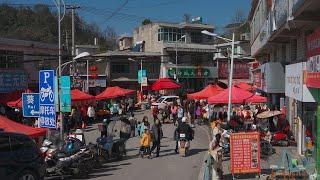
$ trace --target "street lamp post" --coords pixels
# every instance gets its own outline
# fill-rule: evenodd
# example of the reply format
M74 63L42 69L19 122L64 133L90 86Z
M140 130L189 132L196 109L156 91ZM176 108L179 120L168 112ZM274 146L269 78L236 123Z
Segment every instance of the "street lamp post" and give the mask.
M235 33L232 34L232 40L219 36L216 34L210 32L206 30L204 30L200 32L202 33L211 36L219 38L225 40L227 42L231 42L232 49L230 50L232 51L231 54L230 68L229 81L228 98L228 110L227 121L230 122L231 116L231 111L232 101L231 103L232 95L232 89L233 71L234 53L234 45Z
M176 65L175 72L175 77L174 77L178 83L178 74L177 76L178 68L178 55L177 46L178 42L182 41L182 39L186 37L186 35L182 35L184 36L180 36L182 37L176 41L175 44L175 51L176 55L175 60L175 67Z
M140 59L140 73L142 73L143 67L143 61L144 60ZM129 61L137 62L138 61L132 58L128 58ZM141 93L143 89L142 82L140 84L140 91Z
M86 91L89 92L89 59L87 59L86 64L86 78L87 82L86 83ZM75 57L74 56L73 61L75 61L75 60L90 56L90 53L87 52L83 52L81 53Z

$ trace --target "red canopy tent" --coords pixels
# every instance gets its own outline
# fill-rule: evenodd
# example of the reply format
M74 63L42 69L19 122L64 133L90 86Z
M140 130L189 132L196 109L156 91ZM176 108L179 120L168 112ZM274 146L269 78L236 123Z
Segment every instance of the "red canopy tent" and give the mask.
M9 101L5 104L7 104L7 106L11 107L22 108L22 93L32 93L32 91L28 89L19 93L20 92L15 92L18 94L19 94L21 95L17 98L15 99L17 100Z
M73 89L72 91L71 89L71 101L78 101L93 100L94 98L95 97L91 95L77 89Z
M244 101L247 101L245 102L258 103L263 103L267 102L267 98L262 96L256 95L254 95L252 96Z
M198 99L196 100L204 99L208 99L208 98L218 94L224 90L224 89L217 85L209 85L202 90L198 92L190 94L187 94L187 98L190 99Z
M171 80L168 78L162 78L158 79L152 86L151 89L155 91L160 90L173 89L177 89L181 87L181 85L177 83L176 82Z
M117 98L118 97L126 96L126 95L135 93L135 90L127 89L122 88L118 86L113 86L115 87L110 87L106 88L103 92L96 96L94 97L98 100L105 99Z
M233 86L231 90L232 92L231 102L233 103L242 104L240 103L253 102L258 103L260 99L260 101L265 102L266 99L260 96L252 94L252 93L237 87ZM228 102L228 97L229 89L230 88L226 89L217 95L208 98L208 103L211 104L227 104Z
M36 128L29 126L24 125L13 121L5 117L0 115L0 129L2 129L7 132L13 132L25 134L32 138L37 138L41 136L45 136L46 134L46 129L42 128Z
M235 86L244 90L250 91L254 91L256 88L251 85L248 84L244 82L239 82L235 84Z

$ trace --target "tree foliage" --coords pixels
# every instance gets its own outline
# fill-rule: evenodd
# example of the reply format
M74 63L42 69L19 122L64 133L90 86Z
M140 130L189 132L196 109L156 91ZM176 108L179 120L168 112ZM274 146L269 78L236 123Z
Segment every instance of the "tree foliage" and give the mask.
M43 42L48 43L58 43L58 32L57 13L51 10L47 5L43 4L38 4L32 7L14 7L4 4L0 4L0 37L4 37L8 38L28 40ZM101 32L99 27L95 24L89 24L82 19L79 15L75 14L75 44L93 44L95 37L99 39L99 44L101 49L110 49L107 39L106 35ZM62 22L61 28L62 34L62 40L65 45L65 39L69 39L71 43L71 29L72 20L71 13L67 11ZM67 45L72 45L70 43Z
M142 25L152 24L151 23L153 22L149 19L145 19L142 21Z

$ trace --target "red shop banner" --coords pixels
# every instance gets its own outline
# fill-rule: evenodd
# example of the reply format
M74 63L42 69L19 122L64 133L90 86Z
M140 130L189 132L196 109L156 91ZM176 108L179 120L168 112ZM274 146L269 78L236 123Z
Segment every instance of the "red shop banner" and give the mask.
M234 61L233 72L233 78L236 79L249 79L249 72L250 66L247 62L243 61ZM220 79L228 79L229 75L229 68L228 61L219 61L218 66L218 75Z
M305 82L308 87L316 88L320 88L320 28L318 28L315 32L307 37L307 55L308 59L307 64L307 72L304 74L306 75L305 79L306 81Z
M250 132L248 133L233 133L230 137L230 155L231 157L230 161L231 165L231 173L234 174L256 173L261 173L260 160L260 136L258 132Z

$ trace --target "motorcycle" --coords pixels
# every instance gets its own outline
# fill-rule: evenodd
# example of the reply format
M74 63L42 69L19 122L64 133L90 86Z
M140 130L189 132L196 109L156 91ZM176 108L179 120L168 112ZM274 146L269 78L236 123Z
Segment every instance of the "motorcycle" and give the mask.
M271 144L275 146L286 146L295 145L296 143L296 142L293 135L291 131L286 131L285 130L276 132L272 135L271 141Z
M126 150L125 145L126 139L122 139L122 138L114 140L113 137L115 136L114 133L117 132L114 128L116 122L114 121L110 121L107 128L107 134L108 135L97 138L96 143L96 150L97 154L99 157L99 161L102 162L106 161L119 160L123 158L126 154Z
M45 157L46 169L46 176L55 177L59 177L63 178L68 177L86 177L88 173L96 164L97 157L90 147L85 146L81 141L75 138L69 138L60 147L56 146L51 142L49 140L45 140L42 147L40 149Z
M179 135L179 139L178 143L179 151L180 156L184 156L183 157L187 156L190 145L189 141L187 140L186 135L185 133L180 133Z

